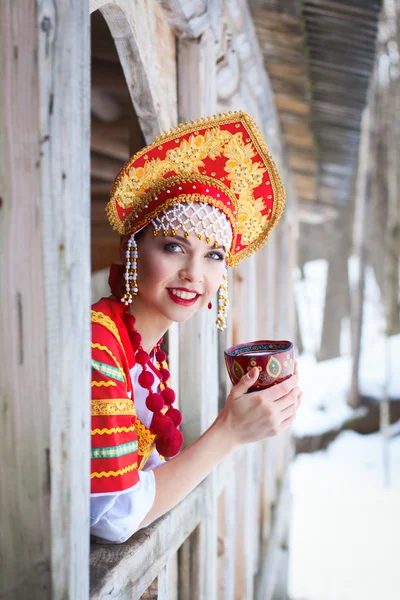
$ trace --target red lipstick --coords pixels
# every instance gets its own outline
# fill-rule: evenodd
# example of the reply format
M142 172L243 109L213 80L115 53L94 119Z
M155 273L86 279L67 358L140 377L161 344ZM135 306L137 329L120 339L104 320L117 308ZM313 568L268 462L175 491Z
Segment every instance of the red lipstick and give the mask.
M197 294L194 298L190 299L184 299L179 297L172 293L170 289L167 288L168 293L172 301L176 303L177 304L188 307L192 306L198 299L200 296L200 294ZM192 290L191 290L184 288L173 288L173 289L190 293L196 293Z

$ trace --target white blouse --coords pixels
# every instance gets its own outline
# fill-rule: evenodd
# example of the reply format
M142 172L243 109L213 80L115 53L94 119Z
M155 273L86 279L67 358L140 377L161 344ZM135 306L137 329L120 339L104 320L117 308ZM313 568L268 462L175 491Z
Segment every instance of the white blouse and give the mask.
M90 534L110 543L120 543L124 542L139 529L140 524L152 507L155 496L155 479L153 470L164 463L154 448L143 469L138 472L139 480L134 486L121 492L97 494L91 494L90 511ZM145 405L148 392L138 384L137 379L142 369L136 364L130 371L133 387L135 391L135 407L137 416L144 425L149 428L153 414ZM156 388L158 384L157 379L152 388Z

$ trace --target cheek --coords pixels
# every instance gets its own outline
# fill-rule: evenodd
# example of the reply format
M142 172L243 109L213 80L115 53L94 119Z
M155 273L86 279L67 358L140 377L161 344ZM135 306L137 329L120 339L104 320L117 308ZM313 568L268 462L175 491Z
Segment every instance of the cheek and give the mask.
M167 280L172 270L171 261L168 261L168 257L161 253L154 252L151 254L139 257L138 266L138 280L144 284L147 283L155 283Z
M217 291L223 281L222 277L224 272L224 266L219 267L221 268L216 268L212 270L209 274L208 279L208 291L210 296L213 296Z

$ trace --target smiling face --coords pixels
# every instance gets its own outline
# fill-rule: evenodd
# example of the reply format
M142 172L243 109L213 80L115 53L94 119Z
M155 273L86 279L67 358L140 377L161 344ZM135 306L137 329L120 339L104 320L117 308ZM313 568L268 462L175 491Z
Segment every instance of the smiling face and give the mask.
M177 229L174 236L154 235L154 228L150 225L136 236L138 251L138 282L139 294L134 298L133 311L147 307L145 312L162 315L169 321L180 322L185 321L193 315L196 311L205 306L216 293L221 283L225 267L226 253L222 247L216 248L211 244L193 234L186 238L182 229Z

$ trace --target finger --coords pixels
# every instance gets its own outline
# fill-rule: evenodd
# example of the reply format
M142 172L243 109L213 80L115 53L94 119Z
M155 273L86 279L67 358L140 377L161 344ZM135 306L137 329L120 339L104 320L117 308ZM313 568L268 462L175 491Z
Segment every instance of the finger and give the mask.
M293 375L284 381L269 388L261 392L264 399L270 401L274 402L280 399L290 393L298 384L298 380L299 380L297 375Z
M282 398L279 399L274 402L273 406L277 408L280 412L284 410L290 406L295 405L297 405L297 402L298 396L300 392L300 389L297 385L291 392Z
M237 384L233 387L231 391L230 396L234 398L237 398L247 393L248 389L256 382L259 376L259 371L257 367L253 367L250 371L241 378Z
M303 395L303 391L302 393L301 391L298 397L298 407L300 407Z
M280 433L287 429L292 425L295 418L295 415L293 415L289 417L282 422L279 428L279 433Z
M282 420L281 424L285 422L288 418L293 417L296 413L296 405L294 404L290 406L282 411L281 410L280 416L282 419Z

